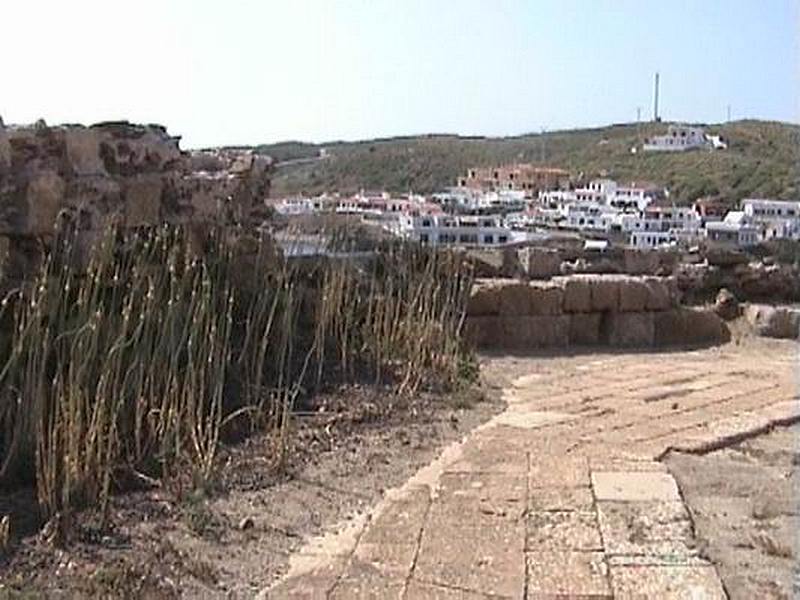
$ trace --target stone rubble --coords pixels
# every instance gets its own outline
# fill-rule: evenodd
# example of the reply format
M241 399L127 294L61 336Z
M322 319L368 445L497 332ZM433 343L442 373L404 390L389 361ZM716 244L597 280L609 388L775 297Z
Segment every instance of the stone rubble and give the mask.
M795 339L800 338L800 308L778 307L761 304L748 304L744 310L744 314L747 321L757 335L765 337Z

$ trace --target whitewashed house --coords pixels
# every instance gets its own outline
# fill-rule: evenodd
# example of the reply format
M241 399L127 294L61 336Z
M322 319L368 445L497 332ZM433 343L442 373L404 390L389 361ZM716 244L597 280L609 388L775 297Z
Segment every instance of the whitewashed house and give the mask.
M654 136L646 140L643 145L643 150L660 152L665 151L670 152L683 151L705 147L708 143L703 129L699 127L675 124L669 126L666 135Z
M673 232L669 231L650 231L638 230L630 232L629 237L629 246L636 249L654 249L667 247L671 247L677 245L679 240L677 235Z
M564 219L564 223L568 228L583 231L608 232L618 219L618 211L609 205L592 202L581 202L567 205L563 213Z
M662 206L650 206L638 214L625 214L620 216L620 230L628 235L628 242L631 247L638 248L657 248L665 245L688 244L701 236L701 219L692 207Z
M756 245L759 241L759 231L757 226L753 224L750 218L742 211L730 211L722 222L708 222L705 229L707 238L709 242L715 245L730 247L745 247Z
M479 246L500 246L529 239L526 233L512 230L504 226L500 218L491 216L463 216L441 215L428 215L426 216L411 216L401 218L400 228L397 233L407 239L430 245Z
M795 239L800 239L800 201L786 201L766 199L746 199L741 202L742 211L752 224L756 226L759 231L760 240L767 240L780 238Z

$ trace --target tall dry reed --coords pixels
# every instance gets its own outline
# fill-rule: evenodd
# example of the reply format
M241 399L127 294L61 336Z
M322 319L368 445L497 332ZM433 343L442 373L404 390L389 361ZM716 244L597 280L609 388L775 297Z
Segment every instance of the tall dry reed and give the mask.
M0 482L35 477L40 503L46 513L95 503L105 507L118 472L128 470L159 478L189 467L200 481L214 476L217 452L225 425L237 421L277 433L276 463L283 460L295 398L328 381L374 380L395 382L398 392L411 393L423 386L447 387L456 384L465 354L458 338L471 277L458 255L401 244L385 244L367 255L354 255L350 242L332 236L328 258L294 262L277 257L270 239L235 230L214 230L198 241L179 228L166 227L140 232L110 231L92 251L86 269L75 269L77 247L73 238L64 236L47 256L37 276L3 300L0 321L14 324L0 353Z

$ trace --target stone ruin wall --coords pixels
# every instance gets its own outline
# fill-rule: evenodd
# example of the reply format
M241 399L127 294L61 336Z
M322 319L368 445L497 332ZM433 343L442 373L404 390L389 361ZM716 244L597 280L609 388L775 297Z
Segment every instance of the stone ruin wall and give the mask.
M740 252L720 250L710 250L697 254L682 254L676 251L659 251L615 248L602 253L567 247L524 247L518 248L473 250L467 253L475 269L476 276L487 278L510 278L522 281L537 280L548 280L555 277L572 275L605 274L674 277L684 302L690 304L713 302L720 289L727 288L741 301L795 303L800 302L800 266L780 263L771 258L759 259Z
M272 162L268 157L255 155L248 151L220 150L187 152L180 149L179 138L171 137L162 126L111 122L88 126L69 125L51 127L41 123L23 127L5 127L0 120L0 273L7 278L23 278L35 268L43 250L61 227L75 232L77 243L87 247L94 243L112 223L130 228L171 223L195 226L236 223L260 223L266 215L265 199L269 193Z
M517 281L510 279L479 279L473 287L467 308L465 324L465 337L478 348L520 351L542 348L564 348L578 346L597 346L650 348L677 345L700 345L720 343L729 340L730 334L725 323L713 311L680 306L680 295L675 278L607 275L574 275L543 281Z

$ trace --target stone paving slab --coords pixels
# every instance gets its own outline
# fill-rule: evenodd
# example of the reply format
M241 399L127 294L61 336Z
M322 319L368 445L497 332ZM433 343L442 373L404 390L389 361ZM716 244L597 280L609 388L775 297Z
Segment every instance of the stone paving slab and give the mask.
M390 504L378 515L371 522L361 539L363 543L388 544L394 544L403 543L416 544L429 508L431 492L429 486L414 486L401 497Z
M504 390L509 409L467 437L462 444L448 450L385 503L360 532L356 527L328 553L317 547L307 556L311 566L273 587L268 598L404 598L410 600L576 598L725 598L716 569L699 554L690 517L674 480L657 458L669 449L721 443L779 420L800 418L800 407L790 359L751 356L730 346L723 350L571 357L556 360L515 358L486 367L508 383Z
M295 598L299 600L325 600L328 592L337 582L347 565L346 559L342 558L331 559L326 563L305 572L300 575L280 582L270 590L268 595L260 595L266 598Z
M693 528L687 511L682 501L670 501L668 502L597 502L598 518L606 554L613 555L650 556L659 558L666 564L678 564L690 562L698 555L694 547Z
M463 589L451 588L413 580L409 582L404 600L491 600L492 596L487 595ZM495 599L499 597L494 596Z
M441 501L451 498L472 498L524 503L527 493L527 481L525 475L520 475L497 473L452 473L446 472L441 475L436 493L436 498Z
M597 520L597 516L594 511L561 511L559 512L530 512L527 517L527 525L526 548L530 551L553 550L580 550L587 551L604 549Z
M588 487L590 483L588 458L584 456L571 457L536 454L532 452L530 460L530 471L529 480L531 488L548 487Z
M615 598L620 600L649 598L668 600L725 600L727 597L715 569L711 566L673 566L631 566L627 567L611 567L612 590Z
M587 487L557 487L533 488L529 490L528 507L532 512L555 511L593 511L594 500L592 489Z
M414 578L426 582L483 593L515 598L520 597L525 584L524 545L524 527L519 524L490 528L447 526L431 521L424 532L414 572Z
M547 551L543 552L528 552L526 556L528 569L527 598L564 598L587 597L600 599L612 597L608 576L608 569L603 552L597 551L592 552Z
M360 542L354 552L353 561L358 569L362 571L369 567L382 577L405 579L410 574L416 554L417 546L416 541L412 543L397 544L381 543L368 543ZM345 576L354 569L351 565L345 572Z
M339 580L328 596L329 600L402 600L406 585L405 580L388 578L373 569L359 565L355 565Z
M638 501L681 501L677 486L673 477L667 473L642 471L636 472L612 471L597 471L592 473L592 482L595 495L598 500L633 502Z

